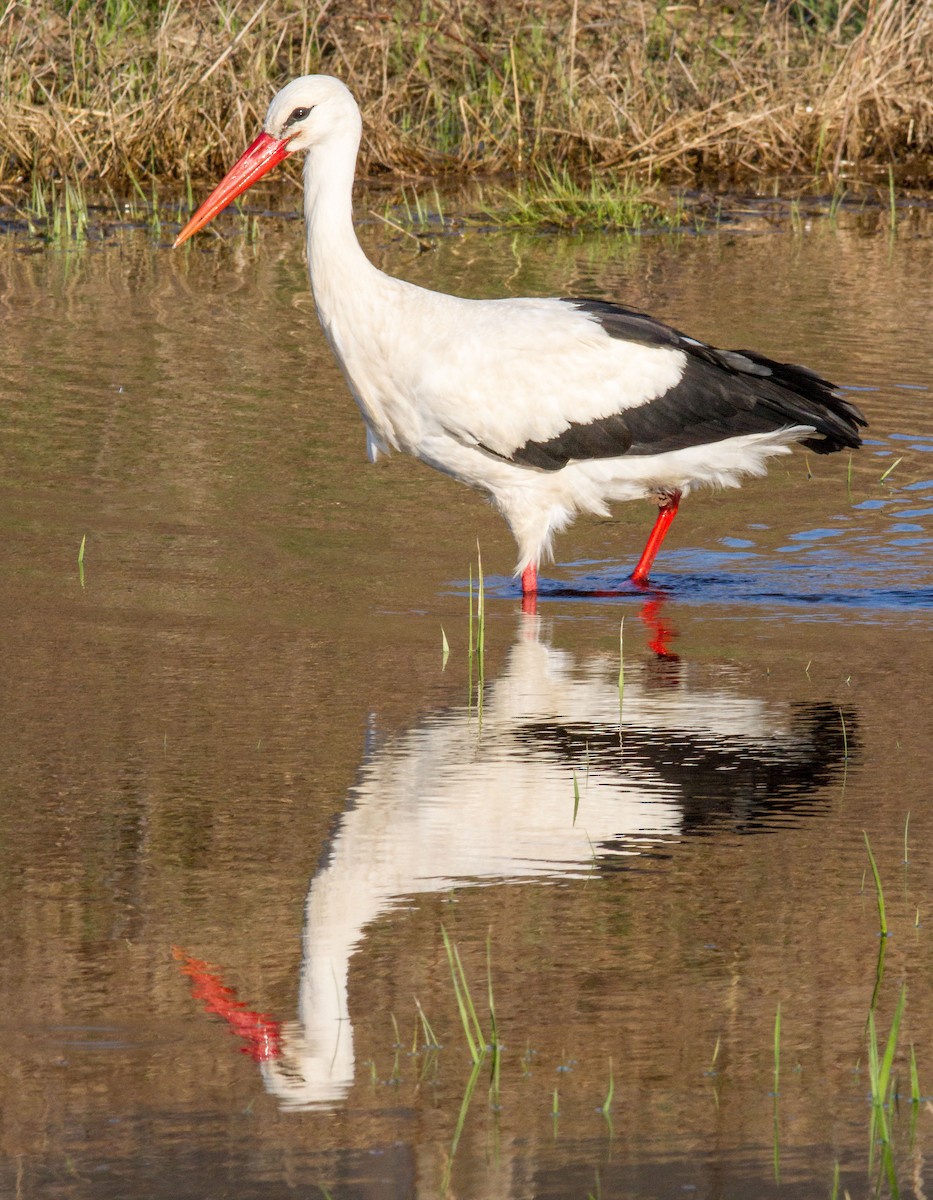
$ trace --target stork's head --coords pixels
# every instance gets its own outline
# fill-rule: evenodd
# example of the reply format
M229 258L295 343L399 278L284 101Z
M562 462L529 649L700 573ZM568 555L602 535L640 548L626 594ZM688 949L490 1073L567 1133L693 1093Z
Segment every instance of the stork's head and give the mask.
M278 92L269 106L261 133L247 149L180 232L173 245L179 246L281 161L293 153L307 151L330 140L338 140L356 149L361 129L359 109L347 87L335 78L324 75L310 75L295 79Z
M278 92L269 105L263 127L264 132L273 138L287 143L289 153L304 151L325 140L336 136L345 140L352 135L359 135L361 125L358 107L349 90L339 79L324 75L310 75L295 79Z

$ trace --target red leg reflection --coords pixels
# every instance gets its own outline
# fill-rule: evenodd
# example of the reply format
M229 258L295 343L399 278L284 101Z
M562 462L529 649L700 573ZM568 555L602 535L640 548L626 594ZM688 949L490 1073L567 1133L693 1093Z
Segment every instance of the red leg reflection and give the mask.
M192 957L177 947L173 949L173 956L180 964L180 970L192 980L192 997L202 1002L206 1011L224 1018L233 1033L242 1038L247 1043L240 1049L258 1063L277 1058L280 1052L281 1024L269 1015L252 1011L237 998L235 989L225 985L210 964Z
M535 615L537 610L537 574L536 567L532 564L527 567L522 574L521 580L522 586L522 612L529 615Z
M669 648L669 641L678 636L677 631L662 618L662 609L665 602L665 597L658 595L644 604L639 612L639 618L648 629L652 636L648 647L661 658L673 660L677 660L679 656Z

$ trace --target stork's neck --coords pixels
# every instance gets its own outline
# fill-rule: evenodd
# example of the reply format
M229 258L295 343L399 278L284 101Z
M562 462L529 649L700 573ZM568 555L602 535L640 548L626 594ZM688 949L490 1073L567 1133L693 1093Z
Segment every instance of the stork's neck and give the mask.
M320 318L326 329L348 302L361 301L383 275L366 257L356 237L352 214L352 191L356 160L357 144L334 142L313 147L307 154L304 169L304 196L308 259L312 290Z

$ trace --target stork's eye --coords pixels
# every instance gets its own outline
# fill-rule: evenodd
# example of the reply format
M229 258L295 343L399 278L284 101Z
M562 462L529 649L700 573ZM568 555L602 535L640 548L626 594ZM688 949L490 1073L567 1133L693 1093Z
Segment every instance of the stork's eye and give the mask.
M296 107L291 113L285 123L285 129L294 124L303 120L310 114L311 109L308 107Z

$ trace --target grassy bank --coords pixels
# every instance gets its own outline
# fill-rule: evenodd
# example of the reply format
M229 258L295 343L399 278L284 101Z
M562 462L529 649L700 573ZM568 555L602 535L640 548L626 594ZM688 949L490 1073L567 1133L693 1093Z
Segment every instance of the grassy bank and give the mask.
M146 0L0 0L0 184L7 199L54 175L124 189L149 181L215 177L253 137L271 94L289 77L312 70L337 74L353 88L365 112L364 171L433 174L445 172L637 173L644 177L719 185L775 174L811 177L821 183L893 166L900 182L926 184L933 176L933 6L926 0L780 0L769 3L662 4L654 0L524 0L499 5L489 0L361 0L205 0L159 4Z

